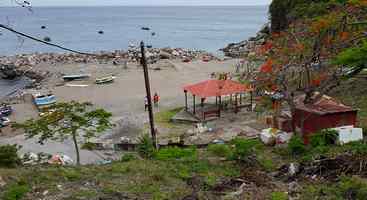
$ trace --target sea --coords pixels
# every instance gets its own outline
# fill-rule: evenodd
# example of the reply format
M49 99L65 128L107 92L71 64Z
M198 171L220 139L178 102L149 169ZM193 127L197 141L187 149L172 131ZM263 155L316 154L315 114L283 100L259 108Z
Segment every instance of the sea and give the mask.
M18 31L26 33L37 38L43 39L48 36L52 42L68 48L84 52L92 52L118 50L126 50L129 45L138 45L141 40L154 47L175 47L204 50L215 53L229 43L241 41L255 35L258 30L268 21L268 6L226 6L174 7L167 7L33 7L32 11L19 7L0 7L0 23L7 25ZM5 30L0 30L0 56L39 52L63 52L62 50L27 39L21 38L16 35ZM5 86L0 79L0 97ZM143 26L150 30L142 30Z

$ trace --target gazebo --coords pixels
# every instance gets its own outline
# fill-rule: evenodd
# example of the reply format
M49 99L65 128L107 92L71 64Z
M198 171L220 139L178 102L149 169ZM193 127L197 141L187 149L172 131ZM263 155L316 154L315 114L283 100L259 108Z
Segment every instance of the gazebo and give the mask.
M232 80L217 80L211 79L192 85L188 85L183 87L185 95L185 110L188 112L205 120L206 118L211 117L221 117L221 110L231 108L233 108L236 114L240 109L245 107L252 108L252 89L250 86L236 82ZM215 97L215 106L205 106L204 103L206 99L211 97ZM243 96L246 92L250 92L250 104L243 104ZM193 98L193 105L192 110L189 109L188 100L188 93L192 94ZM230 96L229 105L231 106L223 106L222 101L223 96ZM200 107L198 109L196 106L196 97L199 97L201 101Z

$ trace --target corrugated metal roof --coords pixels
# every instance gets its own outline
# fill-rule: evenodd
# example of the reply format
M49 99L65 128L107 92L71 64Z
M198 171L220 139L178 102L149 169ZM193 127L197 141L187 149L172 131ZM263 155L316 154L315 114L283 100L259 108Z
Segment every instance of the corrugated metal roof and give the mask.
M326 95L324 95L316 102L312 104L304 104L303 102L305 98L305 95L300 95L302 96L297 97L295 101L296 103L296 108L302 110L304 110L308 112L316 113L321 115L337 113L342 113L346 112L357 111L357 110L345 105L333 98Z
M241 93L248 91L252 90L251 89L248 85L243 84L230 80L207 80L196 84L184 86L183 88L184 90L189 92L194 95L204 98L211 97L228 95L232 94Z

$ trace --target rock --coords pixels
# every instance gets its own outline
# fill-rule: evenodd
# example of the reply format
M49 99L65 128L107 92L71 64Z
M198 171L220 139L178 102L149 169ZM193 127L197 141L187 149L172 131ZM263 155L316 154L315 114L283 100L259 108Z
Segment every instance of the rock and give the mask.
M298 163L291 163L289 166L288 170L288 174L292 177L294 176L299 172L300 166Z
M0 188L4 187L6 184L6 183L0 175Z
M49 192L50 191L46 190L41 194L44 196L46 196Z
M17 73L16 69L17 69L15 65L0 65L0 78L12 80L10 79L13 79L19 76L20 74Z
M164 51L161 51L159 55L160 59L170 59L171 58L171 54L168 53Z

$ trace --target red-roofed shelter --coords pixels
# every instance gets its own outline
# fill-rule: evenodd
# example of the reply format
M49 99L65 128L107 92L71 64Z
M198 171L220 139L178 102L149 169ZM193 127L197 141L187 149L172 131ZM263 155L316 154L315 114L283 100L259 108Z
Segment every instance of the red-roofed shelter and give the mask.
M240 108L246 106L242 104L242 94L249 92L251 93L251 107L252 105L252 89L250 86L231 80L220 80L210 79L196 84L184 86L183 88L185 93L185 108L188 112L188 98L187 93L193 94L193 114L196 115L196 107L195 98L200 96L201 100L201 107L204 108L204 102L207 98L212 97L216 97L216 104L217 108L214 113L214 111L209 111L206 113L203 110L203 116L204 120L207 114L217 114L220 118L220 111L222 107L222 96L230 95L232 103L233 101L236 109L235 110L236 113ZM232 101L232 96L236 98ZM239 101L237 100L239 95ZM248 106L250 105L245 105Z

